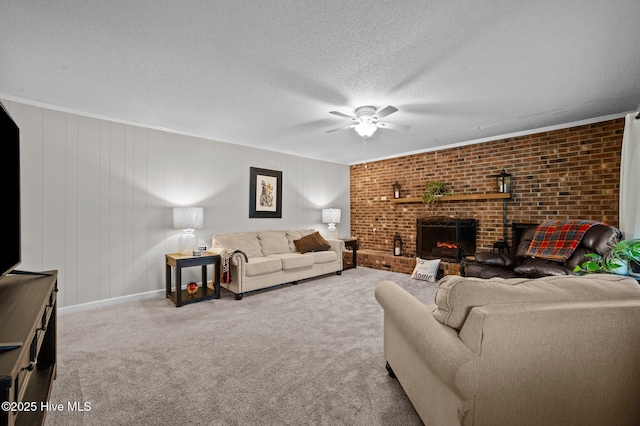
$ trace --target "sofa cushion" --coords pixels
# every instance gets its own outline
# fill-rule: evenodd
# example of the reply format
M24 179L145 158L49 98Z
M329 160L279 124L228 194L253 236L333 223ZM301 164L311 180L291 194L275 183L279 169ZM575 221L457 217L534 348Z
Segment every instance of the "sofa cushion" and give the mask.
M245 264L246 272L247 277L262 275L282 271L282 262L279 258L255 257Z
M260 231L257 233L263 256L267 256L274 254L290 253L288 240L286 235L286 231Z
M328 250L331 246L318 232L314 232L314 233L306 236L294 241L294 243L298 251L304 254L308 252L324 251Z
M516 248L516 256L521 257L527 257L527 251L532 240L535 234L537 227L537 225L525 229L520 236L520 241Z
M289 249L292 253L297 251L294 241L302 238L308 235L312 234L317 231L310 229L303 229L301 230L286 231L286 235L289 245Z
M287 270L300 268L307 267L312 267L314 263L314 259L311 255L296 253L285 253L283 254L275 254L267 256L270 258L276 258L281 260L283 270Z
M464 269L464 276L469 277L476 277L485 279L498 277L503 278L515 278L519 276L511 269L508 269L504 267L489 265L478 263L473 263L468 265Z
M479 252L474 255L475 261L482 264L493 266L498 266L512 269L513 268L518 265L518 261L513 255L494 252L486 251L488 252Z
M515 267L512 269L518 274L530 278L534 278L547 276L568 275L573 275L572 269L571 269L556 261L546 259L534 258L528 258L523 260L522 264Z
M434 317L442 323L458 330L462 327L469 312L473 307L497 304L551 302L588 301L626 299L640 299L640 285L632 278L608 274L592 274L583 276L554 276L534 279L522 278L503 279L499 278L486 279L454 276L446 276L440 281L435 300L437 308L433 313Z
M246 254L248 258L263 257L263 255L258 237L256 232L240 232L242 233L219 234L214 237L214 242L219 247L240 250Z
M338 260L338 254L334 251L320 251L318 252L309 252L308 255L312 256L315 264L329 263Z

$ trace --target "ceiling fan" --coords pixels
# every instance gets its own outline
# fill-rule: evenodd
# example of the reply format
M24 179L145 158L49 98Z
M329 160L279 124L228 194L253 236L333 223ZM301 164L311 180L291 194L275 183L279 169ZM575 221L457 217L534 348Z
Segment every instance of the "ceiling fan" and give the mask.
M330 111L330 113L353 121L355 122L346 126L326 131L327 133L354 128L359 135L364 138L368 138L372 136L375 131L379 128L397 130L409 130L412 126L382 122L378 120L398 111L398 109L392 106L388 106L380 110L376 110L376 108L371 106L363 106L355 109L355 117L336 111Z

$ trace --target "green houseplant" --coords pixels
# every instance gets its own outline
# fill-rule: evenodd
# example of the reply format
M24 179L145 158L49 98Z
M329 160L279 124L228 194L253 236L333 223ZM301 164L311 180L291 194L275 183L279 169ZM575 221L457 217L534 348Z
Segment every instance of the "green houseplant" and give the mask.
M440 181L427 181L425 185L425 190L422 194L422 200L424 204L432 204L438 201L440 197L445 195L449 195L450 193L447 189L444 183Z
M630 261L640 262L640 239L622 240L614 245L608 253L603 256L593 253L585 255L591 259L581 265L577 265L574 269L574 273L582 274L586 273L601 272L611 273L621 275L628 275Z

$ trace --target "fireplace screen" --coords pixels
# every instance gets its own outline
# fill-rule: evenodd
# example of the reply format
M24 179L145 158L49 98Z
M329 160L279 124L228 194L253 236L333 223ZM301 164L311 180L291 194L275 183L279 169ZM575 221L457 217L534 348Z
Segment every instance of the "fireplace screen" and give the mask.
M460 219L440 216L417 219L417 256L421 258L438 258L455 262L459 262L463 257L475 254L476 246L476 234L477 228L475 219Z

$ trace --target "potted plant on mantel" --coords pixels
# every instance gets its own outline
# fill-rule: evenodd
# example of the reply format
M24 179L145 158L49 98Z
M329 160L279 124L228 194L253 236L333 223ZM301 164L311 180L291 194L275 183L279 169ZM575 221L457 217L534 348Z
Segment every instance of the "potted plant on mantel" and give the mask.
M581 265L577 265L574 269L574 273L583 274L597 272L603 272L621 275L629 275L629 262L640 263L640 239L633 240L623 240L615 244L607 254L603 256L593 253L585 254L591 259L585 262Z
M447 189L444 183L440 181L427 181L425 185L425 190L422 194L422 200L424 204L432 204L437 202L441 196L450 195L450 193Z

